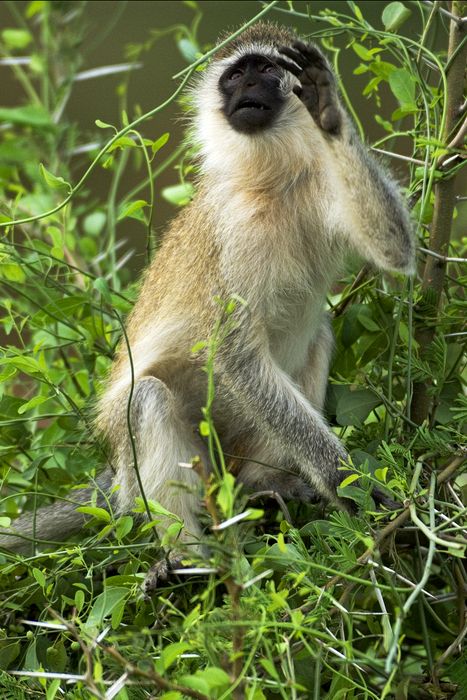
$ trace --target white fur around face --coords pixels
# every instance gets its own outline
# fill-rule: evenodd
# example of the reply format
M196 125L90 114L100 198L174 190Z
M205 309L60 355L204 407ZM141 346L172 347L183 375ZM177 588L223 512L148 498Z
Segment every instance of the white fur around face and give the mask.
M240 178L244 186L250 165L254 170L254 186L272 179L277 179L279 163L281 172L287 167L287 160L296 166L298 157L306 164L309 154L306 142L310 140L310 115L291 89L299 82L293 75L285 71L281 79L281 90L287 99L273 126L257 134L243 134L232 129L222 111L222 97L218 88L219 79L225 70L243 56L253 53L265 55L273 60L277 59L280 54L274 47L259 44L248 44L231 56L212 63L193 90L196 115L194 122L194 139L199 147L203 173L214 177L228 173L234 178ZM303 134L297 133L303 129Z

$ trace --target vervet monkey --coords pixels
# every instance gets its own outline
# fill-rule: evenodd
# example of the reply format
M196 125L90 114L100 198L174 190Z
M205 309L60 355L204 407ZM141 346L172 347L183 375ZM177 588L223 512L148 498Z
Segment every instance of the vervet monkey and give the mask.
M414 269L414 246L409 216L396 184L366 151L340 101L331 67L319 49L298 39L290 30L259 22L222 49L198 79L193 94L196 110L192 132L199 151L200 172L195 199L174 220L145 276L139 298L127 322L126 341L122 341L98 409L98 430L106 437L112 453L118 510L130 510L139 494L127 421L127 408L131 391L130 421L144 493L184 520L186 540L200 537L196 472L180 466L198 456L208 466L206 447L198 431L206 395L205 357L190 351L195 344L210 337L220 312L216 299L240 298L232 327L215 357L214 421L224 450L241 458L238 479L251 489L273 489L286 498L314 499L314 495L342 508L351 502L337 497L337 488L348 473L339 470L348 454L322 416L332 345L331 330L324 311L326 293L342 269L346 255L354 250L379 268L411 274ZM82 515L68 512L69 524ZM60 507L53 528L59 532ZM39 537L51 531L38 526ZM188 488L177 487L173 482L184 482Z

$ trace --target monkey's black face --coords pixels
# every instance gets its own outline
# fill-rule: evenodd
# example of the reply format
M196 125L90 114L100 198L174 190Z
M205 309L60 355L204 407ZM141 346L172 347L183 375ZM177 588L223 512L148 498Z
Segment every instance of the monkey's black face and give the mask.
M230 125L237 131L249 134L258 132L271 126L280 111L285 99L280 90L281 69L267 57L257 54L251 54L242 57L223 73L219 81L219 88L223 98L223 111Z

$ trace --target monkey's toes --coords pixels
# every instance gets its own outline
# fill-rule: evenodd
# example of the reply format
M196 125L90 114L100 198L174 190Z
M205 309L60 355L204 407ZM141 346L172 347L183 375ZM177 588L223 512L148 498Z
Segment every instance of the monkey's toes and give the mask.
M143 585L143 592L147 598L157 590L159 584L167 581L170 575L172 570L182 566L182 556L174 556L169 559L165 558L158 561L148 570Z

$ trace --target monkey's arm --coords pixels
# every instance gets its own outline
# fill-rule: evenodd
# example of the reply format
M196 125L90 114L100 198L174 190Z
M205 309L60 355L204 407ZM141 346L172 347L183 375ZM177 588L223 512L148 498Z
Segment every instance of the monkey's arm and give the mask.
M341 231L361 255L381 268L400 271L410 274L414 271L414 243L412 229L407 208L394 181L367 151L361 142L347 114L340 103L333 74L325 58L316 47L295 41L293 48L283 47L280 51L295 63L279 59L278 63L296 76L300 82L293 90L303 103L321 131L329 157L324 170L329 173L327 188L330 192L329 223L332 229Z
M278 367L268 349L267 342L251 344L251 339L260 337L259 333L247 331L247 321L242 327L238 327L223 344L216 358L219 388L224 387L236 405L241 405L249 419L263 427L264 433L272 438L283 447L284 451L294 457L300 468L302 476L326 500L347 508L350 504L337 498L336 490L341 481L349 474L338 469L348 457L345 450L317 410L313 408L288 375Z

